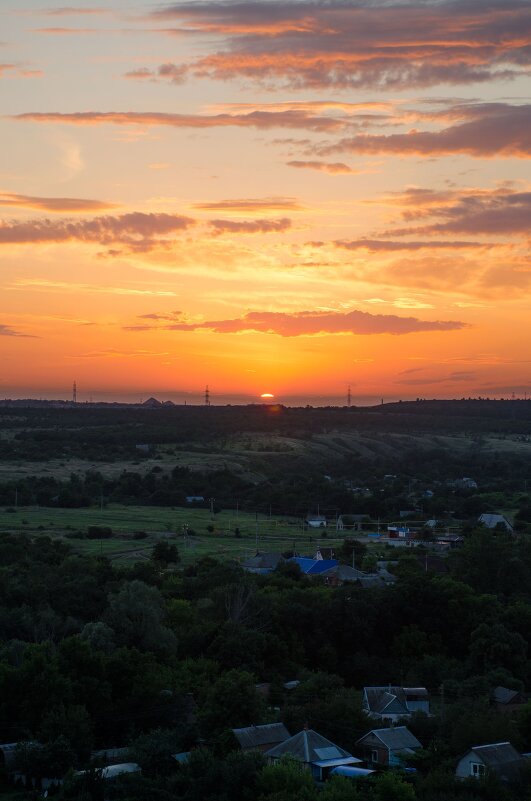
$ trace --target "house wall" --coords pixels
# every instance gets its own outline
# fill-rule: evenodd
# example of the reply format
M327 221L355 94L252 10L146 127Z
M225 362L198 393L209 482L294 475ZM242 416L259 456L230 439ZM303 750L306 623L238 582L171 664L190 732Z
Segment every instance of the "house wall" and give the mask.
M372 735L367 735L360 744L363 751L363 757L368 764L376 764L384 766L389 765L389 756L388 749L384 747L382 742L376 737ZM378 757L376 763L373 759L373 752L377 752Z
M500 713L505 714L512 714L517 712L521 710L523 702L516 702L508 704L495 703L495 710Z
M407 705L409 712L422 711L429 715L430 709L430 705L429 700L420 700L414 701L407 699Z
M480 763L482 762L476 754L470 752L462 758L458 763L456 768L455 775L458 778L466 779L472 777L472 769L471 767L472 763Z
M387 749L383 747L381 742L379 746L370 747L372 746L363 746L363 757L369 767L372 764L376 764L382 766L389 766L389 753ZM373 752L377 753L377 760L373 760Z

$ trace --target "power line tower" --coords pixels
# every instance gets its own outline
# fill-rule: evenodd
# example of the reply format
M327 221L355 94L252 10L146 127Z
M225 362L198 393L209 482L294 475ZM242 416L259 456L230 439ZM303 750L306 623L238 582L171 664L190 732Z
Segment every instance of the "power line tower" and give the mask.
M76 381L74 381L73 386L72 397L72 401L73 403L77 403L77 385Z
M352 398L351 389L351 385L348 386L347 397L347 405L349 409L351 406Z
M207 385L205 389L205 393L204 400L205 406L209 406L211 405L210 396L209 386Z

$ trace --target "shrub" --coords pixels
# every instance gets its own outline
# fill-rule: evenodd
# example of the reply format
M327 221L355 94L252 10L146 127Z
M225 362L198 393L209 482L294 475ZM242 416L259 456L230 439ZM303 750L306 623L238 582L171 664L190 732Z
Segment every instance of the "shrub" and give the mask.
M111 538L113 534L112 528L104 526L89 526L87 529L87 535L88 539L104 539Z

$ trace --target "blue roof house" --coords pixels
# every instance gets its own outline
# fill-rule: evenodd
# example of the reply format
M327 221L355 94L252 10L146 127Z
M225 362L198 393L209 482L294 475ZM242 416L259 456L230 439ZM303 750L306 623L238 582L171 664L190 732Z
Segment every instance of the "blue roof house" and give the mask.
M303 557L291 557L288 561L299 565L301 572L307 575L318 575L322 574L338 565L338 561L336 560L315 559Z

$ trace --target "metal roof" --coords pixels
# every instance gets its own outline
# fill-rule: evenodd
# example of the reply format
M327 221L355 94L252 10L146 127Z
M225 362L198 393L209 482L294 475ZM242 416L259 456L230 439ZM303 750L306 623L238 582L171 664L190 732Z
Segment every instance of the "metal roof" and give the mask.
M241 748L253 748L268 745L272 746L281 743L290 738L289 732L283 723L276 723L247 727L232 730Z
M484 513L480 515L478 522L482 523L488 528L495 528L499 524L505 526L508 530L512 531L513 527L506 517L500 514L490 513Z
M427 690L423 687L416 688L387 685L379 687L365 687L364 690L367 701L369 712L382 713L392 704L393 706L393 714L397 714L402 713L407 716L411 711L408 706L408 701L421 699L427 701L429 697Z
M475 746L471 749L484 763L490 767L495 767L521 761L522 758L518 751L508 742L500 742L502 743L489 744L481 746Z
M322 574L338 565L337 560L329 560L321 559L317 560L305 557L291 557L288 561L298 564L302 572L307 575Z
M404 725L399 727L376 729L370 731L357 742L362 743L365 738L370 735L377 737L390 751L402 751L408 749L417 749L423 747L418 740Z
M346 765L353 765L358 764L362 762L362 760L355 757L345 757L343 758L331 759L320 761L313 762L313 764L319 767L334 767Z
M350 778L363 778L375 773L375 771L370 769L366 769L357 767L343 766L338 766L331 771L331 775L337 775L344 776Z
M325 576L335 576L342 581L356 581L362 578L367 578L370 574L367 574L348 565L339 564L334 567L330 568L325 571Z
M517 691L513 690L500 686L498 686L493 690L492 694L492 698L496 703L507 704L511 703L515 699L521 694Z
M324 763L328 765L331 761L340 760L335 764L344 764L344 760L354 758L349 753L313 730L304 730L281 743L277 746L267 751L265 755L271 758L280 758L288 753L297 760L305 763ZM322 756L323 753L330 756ZM332 757L332 748L334 753Z
M242 567L246 569L275 569L283 559L281 552L269 552L267 553L258 553L253 557L251 557L242 563Z

